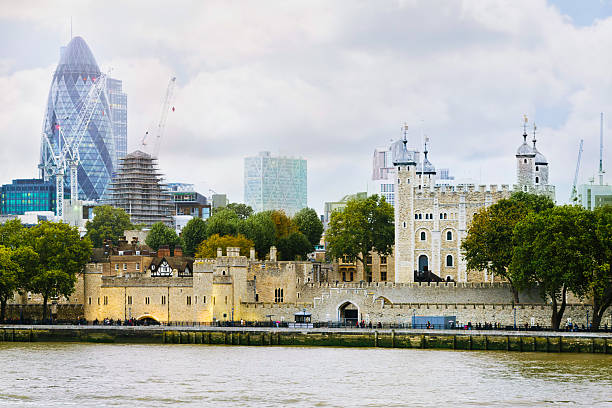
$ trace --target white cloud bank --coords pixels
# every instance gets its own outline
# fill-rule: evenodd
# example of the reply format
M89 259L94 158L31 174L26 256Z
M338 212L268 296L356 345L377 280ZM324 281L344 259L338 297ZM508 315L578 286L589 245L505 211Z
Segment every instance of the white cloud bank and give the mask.
M195 182L203 194L210 189L227 193L232 201L242 200L243 157L265 149L308 159L308 204L321 212L324 203L364 189L371 172L372 149L400 136L400 126L405 120L411 127L411 144L420 144L421 125L431 139L430 158L437 167L450 167L453 174L487 183L513 183L515 179L514 153L521 141L521 119L524 112L539 124L538 148L548 159L559 202L567 201L580 137L585 139L582 180L595 173L598 159L599 111L612 113L612 53L612 19L598 20L591 26L578 28L544 0L458 2L438 1L338 2L160 2L104 2L4 3L0 8L1 34L27 53L6 47L0 55L0 137L2 141L0 182L36 175L41 124L52 72L57 61L59 46L68 42L69 16L73 18L76 35L84 36L103 70L113 67L113 76L123 80L128 97L128 133L130 150L137 148L144 133L158 121L161 102L170 75L177 74L176 111L169 116L159 162L169 181ZM32 56L40 53L40 65L31 67Z

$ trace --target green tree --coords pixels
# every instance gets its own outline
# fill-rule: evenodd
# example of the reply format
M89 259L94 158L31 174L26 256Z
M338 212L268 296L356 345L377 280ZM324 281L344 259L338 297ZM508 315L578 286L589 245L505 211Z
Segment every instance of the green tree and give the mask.
M153 224L149 232L145 241L147 245L151 248L156 251L162 246L167 245L172 252L175 247L181 245L181 241L176 233L174 229L167 226L163 222L158 222Z
M196 250L199 244L207 238L206 231L206 222L200 218L194 217L186 224L181 233L181 237L184 243L184 253L188 256L194 256Z
M232 211L238 215L239 219L245 220L246 219L253 215L253 211L252 207L242 203L229 203L225 208Z
M11 298L18 287L18 276L20 272L20 266L12 259L12 255L13 250L4 246L0 245L0 322L4 322L6 314L6 306L9 298Z
M240 223L238 228L239 232L252 241L253 241L256 252L259 259L264 259L267 253L269 253L270 247L276 243L276 230L275 225L270 216L270 212L261 212L251 216Z
M284 261L301 260L305 260L309 252L312 252L312 246L309 240L303 233L297 231L290 234L286 237L280 238L277 243L277 248L279 252L279 260Z
M24 244L25 231L26 231L24 227L19 219L7 220L4 224L0 224L0 245L10 248L14 249Z
M43 320L47 318L47 307L49 298L57 296L69 296L73 292L77 274L81 272L91 256L92 248L91 241L87 238L81 239L77 229L66 224L43 221L29 229L27 238L33 250L38 256L38 266L34 275L28 284L26 289L43 296Z
M468 230L467 236L463 239L461 246L468 270L482 270L487 269L496 275L508 280L512 288L515 303L519 303L519 293L508 270L513 254L513 245L512 238L514 229L517 223L524 219L531 212L539 212L553 207L554 203L547 197L520 192L514 194L508 199L501 200L493 205L478 212L473 218Z
M319 245L323 230L323 225L315 210L310 208L304 208L295 214L293 221L299 230L301 232L305 235L310 243L314 250L314 246Z
M612 304L612 272L611 268L612 262L612 206L608 205L594 209L594 218L595 228L592 247L593 265L592 271L589 277L589 293L592 299L593 305L593 309L592 328L596 330L600 325L605 312Z
M20 266L20 272L18 275L18 290L21 292L25 292L31 289L31 283L39 270L39 256L29 245L23 245L12 251L12 259Z
M94 208L94 218L86 223L87 234L95 248L102 248L104 239L110 239L116 246L120 238L124 235L124 231L136 228L130 221L130 216L122 209L113 207L109 205L103 205Z
M394 208L385 201L383 197L374 195L363 199L350 199L343 210L333 212L330 221L326 236L328 251L333 258L347 257L351 260L357 259L362 265L367 277L371 279L371 270L366 261L367 255L372 251L385 255L390 255L394 241Z
M225 252L228 247L240 247L240 255L244 256L248 256L250 249L255 245L252 241L240 234L236 236L228 235L222 236L215 234L210 237L199 245L196 254L196 258L215 258L217 254L217 248L221 248Z
M550 299L552 308L551 326L558 331L565 309L567 292L571 291L579 296L584 296L588 289L588 276L592 269L593 264L590 250L585 247L593 233L592 215L588 211L576 206L560 206L537 213L530 213L516 225L513 237L513 257L509 269L511 278L519 290L537 286L543 297Z
M283 210L270 210L263 213L268 215L274 224L275 228L275 237L276 243L281 238L287 237L292 233L297 231L297 228L292 221L286 214Z
M240 219L234 211L226 208L221 208L214 213L207 221L207 237L217 234L221 236L228 235L236 235L238 231L238 227L240 222Z

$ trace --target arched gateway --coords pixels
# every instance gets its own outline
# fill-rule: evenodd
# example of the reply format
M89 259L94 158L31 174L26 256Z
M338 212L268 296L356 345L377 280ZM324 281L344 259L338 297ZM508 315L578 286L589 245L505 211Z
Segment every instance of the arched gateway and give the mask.
M359 309L356 305L349 301L347 301L338 306L338 320L342 323L349 325L356 325L359 320Z

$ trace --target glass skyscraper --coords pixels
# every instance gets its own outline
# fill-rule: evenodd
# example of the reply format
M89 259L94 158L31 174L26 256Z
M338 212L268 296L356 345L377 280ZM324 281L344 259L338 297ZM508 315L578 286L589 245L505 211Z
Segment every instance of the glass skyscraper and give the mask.
M107 91L101 93L93 112L93 116L79 148L81 162L78 169L79 198L89 200L100 200L106 195L119 155L125 155L127 148L127 96L121 92L121 82L109 78L107 82ZM90 49L81 37L74 37L66 47L62 47L60 60L52 79L44 121L43 133L47 135L49 143L42 136L41 151L41 177L48 178L52 175L44 174L44 164L49 162L51 156L59 151L59 131L68 136L76 125L79 111L83 108L83 101L94 82L99 79L101 72ZM116 138L113 131L116 127L119 134ZM115 108L118 116L113 118Z
M0 187L0 214L13 214L22 215L26 212L31 211L50 211L55 212L56 198L55 184L51 181L46 182L41 179L16 179L10 184L5 184ZM68 186L65 186L64 196L66 200L70 198L70 191Z
M244 199L246 204L252 207L255 212L270 210L283 210L287 215L292 216L297 212L307 206L307 162L303 159L284 157L274 157L268 152L261 152L258 156L245 158L244 171Z

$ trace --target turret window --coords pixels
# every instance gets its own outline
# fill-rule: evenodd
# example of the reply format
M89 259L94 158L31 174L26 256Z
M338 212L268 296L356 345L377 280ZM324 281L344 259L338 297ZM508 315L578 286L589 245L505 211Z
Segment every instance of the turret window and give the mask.
M421 241L425 241L426 239L426 234L423 230L420 234L420 239Z
M447 231L446 237L447 241L451 241L453 239L452 235L452 231Z
M446 260L446 266L448 267L452 267L453 265L453 256L451 255L447 255Z
M535 179L535 183L538 184L539 182L539 177L536 176Z
M524 163L527 163L527 159L524 159Z
M535 169L537 171L539 171L539 166L536 166Z

